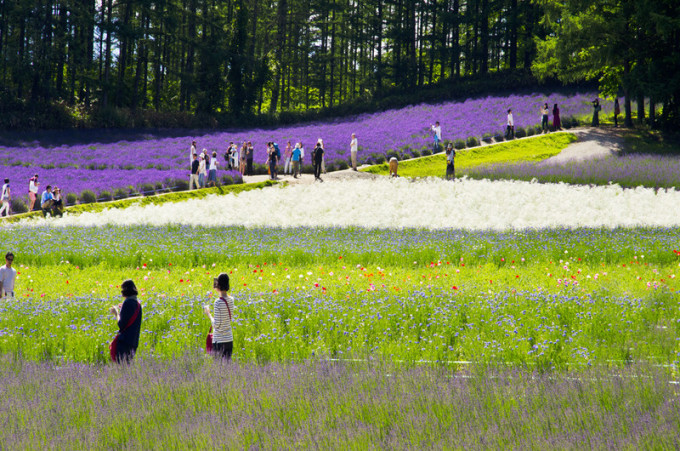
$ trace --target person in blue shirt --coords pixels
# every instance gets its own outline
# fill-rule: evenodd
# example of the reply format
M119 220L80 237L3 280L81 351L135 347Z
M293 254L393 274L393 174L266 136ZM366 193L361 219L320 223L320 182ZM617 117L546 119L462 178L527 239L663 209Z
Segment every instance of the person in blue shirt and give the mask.
M43 212L43 215L45 215L49 212L52 213L52 208L54 204L54 198L52 193L52 189L51 185L47 185L47 186L41 197L41 208Z
M292 157L293 174L294 178L298 178L300 175L301 155L301 151L300 144L296 143L294 150L292 152Z

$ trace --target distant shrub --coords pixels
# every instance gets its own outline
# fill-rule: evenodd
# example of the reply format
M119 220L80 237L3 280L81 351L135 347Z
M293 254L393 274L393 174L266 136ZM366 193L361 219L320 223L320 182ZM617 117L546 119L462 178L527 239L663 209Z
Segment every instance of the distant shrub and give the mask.
M101 191L98 196L98 201L109 201L113 200L113 194L109 191Z
M390 150L386 152L385 156L387 161L389 161L390 158L395 157L399 158L399 154L397 151L393 150Z
M432 155L432 151L428 148L424 148L422 152L422 156L428 156Z
M233 178L231 175L223 175L220 180L222 185L230 185L234 183Z
M466 146L465 141L464 141L461 139L457 139L454 143L454 147L459 150L462 149L464 149Z
M472 136L468 138L466 143L467 145L467 147L475 147L480 145L479 141L477 137Z
M521 127L517 127L515 131L515 136L518 138L522 138L527 136L527 132L525 128Z
M114 190L113 195L115 200L123 199L128 197L129 195L128 191L122 188L119 188Z
M85 204L94 203L97 201L97 197L95 193L93 191L89 190L84 190L80 195L80 200L81 204Z
M489 133L484 133L481 140L488 144L492 142L493 140L493 134Z
M403 153L399 156L397 156L397 159L402 160L407 160L412 158L411 154L409 153Z
M147 196L154 195L155 193L155 188L153 184L148 183L144 183L139 186L139 191L141 195Z
M338 170L345 170L349 168L349 165L347 161L341 160L337 162Z
M537 125L533 127L535 134L541 134L543 131L543 129L541 125Z
M421 156L421 154L418 150L414 149L411 152L412 156L415 158L416 158Z
M268 169L267 165L263 164L254 163L253 166L253 173L256 175L264 175L268 174Z
M15 197L11 199L10 204L10 208L13 213L24 213L28 212L28 207L26 203L25 203L23 199Z
M497 142L502 142L505 140L505 136L501 133L496 133L494 136L494 141Z
M301 172L304 173L313 173L314 171L313 166L310 164L303 164L301 168Z
M189 182L188 180L180 179L175 179L172 184L171 189L174 191L184 191L189 189Z
M119 168L125 170L134 170L135 168L135 166L131 164L128 164L124 165L120 165Z
M433 148L432 153L435 154L440 153L444 151L444 147L443 143L440 142L438 146L434 147Z
M528 136L532 136L536 134L536 131L534 127L527 127L526 130L526 135Z
M77 196L73 193L68 193L66 196L66 204L69 205L75 205L77 201Z

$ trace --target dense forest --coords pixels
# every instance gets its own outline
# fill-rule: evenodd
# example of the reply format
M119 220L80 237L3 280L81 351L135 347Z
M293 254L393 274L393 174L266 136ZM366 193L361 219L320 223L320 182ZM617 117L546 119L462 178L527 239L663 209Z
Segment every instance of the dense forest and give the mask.
M525 71L538 79L555 78L565 82L597 79L604 93L612 96L622 89L628 99L646 97L663 106L663 121L677 121L680 92L680 1L663 0L247 0L0 0L0 97L2 108L29 111L31 105L60 105L74 116L115 109L237 117L332 108L354 102L368 102L392 92L416 93L427 86L454 86L457 80Z

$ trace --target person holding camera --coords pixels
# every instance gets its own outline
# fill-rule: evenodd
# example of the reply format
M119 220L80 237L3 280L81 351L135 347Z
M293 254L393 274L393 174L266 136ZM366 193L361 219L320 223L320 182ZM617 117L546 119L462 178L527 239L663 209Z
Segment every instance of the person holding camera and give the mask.
M111 306L110 311L116 319L119 331L110 350L112 359L118 363L131 363L138 347L142 318L142 308L137 299L138 291L134 283L131 279L127 279L121 285L121 295L125 298L123 302L117 306Z
M232 314L234 310L234 299L227 294L229 287L229 276L225 273L221 273L218 277L213 280L213 286L220 294L219 298L215 300L213 308L214 316L212 315L208 304L204 305L204 312L211 322L213 330L213 343L212 350L215 356L230 360L233 352Z

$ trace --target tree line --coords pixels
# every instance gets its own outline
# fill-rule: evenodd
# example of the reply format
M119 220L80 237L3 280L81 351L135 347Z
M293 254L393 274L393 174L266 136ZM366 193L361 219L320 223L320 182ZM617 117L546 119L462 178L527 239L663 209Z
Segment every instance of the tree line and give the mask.
M677 110L678 82L672 70L678 62L678 6L674 0L330 0L0 0L0 95L5 102L62 104L87 110L113 108L243 116L336 107L350 102L369 101L391 91L415 92L420 88L514 69L531 69L539 77L556 77L566 81L600 78L610 93L622 87L629 95L651 96L663 105L668 120ZM659 73L670 76L665 84L654 77Z

